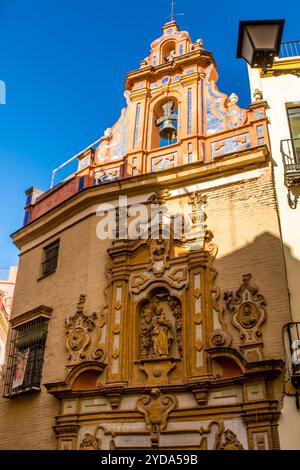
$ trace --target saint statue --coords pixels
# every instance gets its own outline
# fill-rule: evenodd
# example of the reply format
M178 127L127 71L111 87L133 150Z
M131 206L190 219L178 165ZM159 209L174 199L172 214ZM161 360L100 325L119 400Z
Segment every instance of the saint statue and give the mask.
M169 355L169 351L173 337L171 330L172 326L170 321L166 317L164 312L162 308L156 306L156 315L153 320L152 325L152 340L153 352L154 356L159 357L166 357Z

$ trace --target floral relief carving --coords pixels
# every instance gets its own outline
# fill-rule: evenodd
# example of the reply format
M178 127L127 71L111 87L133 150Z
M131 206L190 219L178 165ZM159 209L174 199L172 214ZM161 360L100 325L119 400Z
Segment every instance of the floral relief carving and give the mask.
M90 316L85 315L83 312L86 299L86 295L81 295L77 306L77 310L74 316L70 316L65 319L66 336L65 345L68 352L68 360L73 363L77 363L86 359L86 351L91 342L91 334L96 326L95 322L97 318L96 313L92 313Z

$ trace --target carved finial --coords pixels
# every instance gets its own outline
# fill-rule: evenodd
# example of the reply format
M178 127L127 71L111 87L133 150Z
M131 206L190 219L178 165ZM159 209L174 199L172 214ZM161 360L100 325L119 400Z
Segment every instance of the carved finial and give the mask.
M83 311L86 300L86 295L80 295L79 301L77 305L77 313L82 313Z
M229 105L232 105L237 104L238 100L238 95L234 93L232 93L229 98Z
M112 132L111 128L107 128L104 133L104 135L101 139L101 141L110 141L112 136Z
M263 94L261 90L257 89L255 89L253 95L255 101L257 102L263 100Z
M205 195L199 192L195 192L190 196L189 200L189 204L192 205L193 210L196 210L199 205L203 205L207 204L207 195Z

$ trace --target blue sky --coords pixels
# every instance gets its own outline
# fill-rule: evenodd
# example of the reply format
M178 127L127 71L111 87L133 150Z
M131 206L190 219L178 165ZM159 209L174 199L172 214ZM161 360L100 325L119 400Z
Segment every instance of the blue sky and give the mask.
M23 219L24 191L32 186L48 190L52 169L103 135L103 131L115 122L124 104L123 89L126 72L138 68L140 60L148 55L150 43L161 34L161 29L170 10L170 0L137 1L63 0L0 0L0 80L5 81L7 89L7 103L0 106L0 161L1 165L0 206L1 219L0 230L0 267L5 267L18 262L18 251L11 242L9 235L20 227ZM226 93L236 92L240 98L239 104L246 107L250 101L246 64L235 57L238 25L239 20L277 18L285 18L286 22L283 40L300 39L299 22L299 4L297 0L282 1L266 0L244 2L240 0L204 2L197 0L176 0L176 11L186 13L176 19L180 27L190 32L193 41L202 37L206 49L212 51L219 68L219 88Z

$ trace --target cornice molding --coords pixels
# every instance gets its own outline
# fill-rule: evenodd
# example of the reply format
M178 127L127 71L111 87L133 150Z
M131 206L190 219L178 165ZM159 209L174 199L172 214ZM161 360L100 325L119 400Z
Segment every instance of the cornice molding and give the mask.
M148 173L112 182L104 185L100 185L89 187L66 200L38 218L31 223L12 234L13 241L19 249L39 236L48 233L63 222L93 205L116 200L117 195L126 195L129 197L144 194L152 193L156 190L168 187L168 189L176 189L188 185L196 184L228 176L237 172L258 167L267 160L269 153L267 146L262 146L250 149L224 155L217 157L212 161L208 163L201 161L196 162L154 173ZM86 217L86 212L82 217Z

